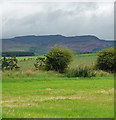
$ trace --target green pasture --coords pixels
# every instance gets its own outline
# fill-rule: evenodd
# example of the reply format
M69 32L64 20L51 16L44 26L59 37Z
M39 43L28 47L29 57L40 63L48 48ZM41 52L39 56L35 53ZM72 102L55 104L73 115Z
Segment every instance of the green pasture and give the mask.
M97 55L95 54L78 54L80 55L76 55L73 60L70 64L70 68L75 68L81 66L79 67L86 66L90 66L94 65L94 64L96 61Z
M96 60L97 56L96 54L78 54L80 55L76 55L73 59L69 66L71 68L75 68L81 66L90 66L94 64ZM17 57L17 59L19 62L18 61L18 66L22 68L20 69L25 69L23 70L30 69L34 69L34 64L36 60L37 56L31 56L29 57ZM25 62L24 60L25 58ZM28 64L25 64L26 63Z
M16 57L19 62L22 61L27 61L32 60L36 60L37 56L28 56L24 57Z
M18 65L22 68L18 71L7 71L2 73L2 94L3 92L2 101L3 111L2 117L5 118L113 118L114 116L114 75L110 73L106 73L102 74L104 72L98 71L96 72L100 73L95 77L91 78L78 78L80 77L72 78L67 78L64 74L60 74L56 72L50 71L35 71L34 69L34 65L35 59L31 59L33 60L19 61ZM96 60L96 56L95 54L91 55L79 55L75 56L74 60L71 62L70 67L74 68L75 67L82 65L87 66L85 65L90 66L94 64Z

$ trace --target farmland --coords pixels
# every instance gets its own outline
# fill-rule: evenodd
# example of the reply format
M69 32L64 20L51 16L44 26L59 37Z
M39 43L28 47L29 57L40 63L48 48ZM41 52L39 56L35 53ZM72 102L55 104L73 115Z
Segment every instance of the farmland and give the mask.
M2 88L3 94L3 104L2 102L3 108L3 118L113 118L114 116L114 78L113 74L104 72L102 71L97 71L97 73L96 77L88 78L78 78L80 77L70 78L66 77L65 74L61 74L57 72L49 71L35 71L34 68L35 58L36 60L37 56L33 57L18 57L18 65L21 69L18 71L9 71L3 72ZM90 66L94 64L96 60L97 56L94 54L89 54L87 55L79 55L75 56L75 57L69 66L71 68L75 68L79 66Z

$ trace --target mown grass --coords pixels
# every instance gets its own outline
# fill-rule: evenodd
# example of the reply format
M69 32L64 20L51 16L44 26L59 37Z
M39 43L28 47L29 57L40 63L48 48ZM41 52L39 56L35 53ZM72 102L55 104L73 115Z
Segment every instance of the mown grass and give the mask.
M66 77L65 74L60 74L56 72L50 71L34 71L33 66L31 69L31 65L33 65L33 59L31 62L31 60L27 62L24 61L22 65L21 61L19 64L24 68L19 71L12 71L4 72L3 75L2 85L3 97L3 118L113 118L114 116L114 78L113 74L106 73L101 71L97 71L97 75L96 77L88 78L78 78L80 77L70 78ZM89 59L92 57L95 61L95 56L93 56L88 56L88 61L87 61L87 57L86 55L86 59L80 58L82 60L78 61L78 56L75 59L75 66L76 65L83 62L83 63L88 64L83 61L89 62ZM74 63L70 63L73 65Z

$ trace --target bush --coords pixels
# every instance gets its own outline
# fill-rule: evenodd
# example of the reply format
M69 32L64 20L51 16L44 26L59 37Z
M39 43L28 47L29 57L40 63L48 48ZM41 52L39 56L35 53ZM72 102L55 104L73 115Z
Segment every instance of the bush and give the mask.
M2 70L5 71L3 70L8 70L19 69L18 65L17 67L17 62L18 62L16 58L17 57L13 57L7 58L5 56L2 60Z
M76 69L71 69L66 71L66 76L69 77L95 77L96 75L96 74L91 68L85 67L79 67Z
M39 57L36 59L36 63L34 65L37 71L38 70L45 70L45 58L41 57Z
M54 46L49 53L45 55L46 57L46 61L45 62L46 66L46 70L53 70L57 71L61 73L64 72L64 71L67 67L70 62L71 62L73 55L72 51L66 48L62 48L57 46Z
M115 72L116 64L115 63L115 59L116 55L114 49L115 48L108 48L110 49L106 49L99 52L98 55L97 61L95 67L98 69L110 72Z

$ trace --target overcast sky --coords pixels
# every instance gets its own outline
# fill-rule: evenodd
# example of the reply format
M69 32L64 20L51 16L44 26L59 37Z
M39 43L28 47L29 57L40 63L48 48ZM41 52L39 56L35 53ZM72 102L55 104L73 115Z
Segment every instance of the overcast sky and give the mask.
M57 2L45 2L41 3L37 2L31 2L34 0L30 0L30 2L23 2L11 3L6 2L2 4L2 32L3 38L9 38L17 36L28 35L38 35L59 34L67 36L77 35L75 36L82 35L95 35L100 38L103 39L109 40L114 38L114 3L112 2L92 2L94 3L88 2L61 2L63 3Z

